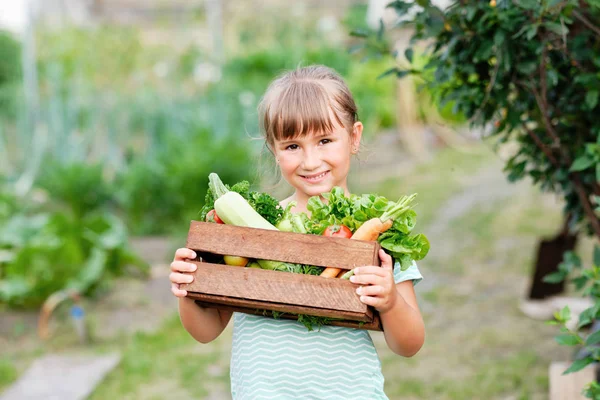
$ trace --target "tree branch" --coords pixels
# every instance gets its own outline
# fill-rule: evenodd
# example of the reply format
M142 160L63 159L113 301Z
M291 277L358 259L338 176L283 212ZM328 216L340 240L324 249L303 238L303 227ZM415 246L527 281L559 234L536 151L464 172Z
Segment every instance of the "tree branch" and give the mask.
M525 130L535 143L538 148L542 150L542 151L550 161L556 168L560 168L560 164L559 162L552 153L551 149L544 143L534 131L528 128L526 122L522 124Z
M573 10L572 12L573 16L583 23L586 27L593 31L596 35L600 36L600 28L599 28L577 11Z
M547 90L546 86L545 61L545 53L543 50L540 71L541 94L532 84L531 89L535 97L541 114L545 129L547 133L553 141L553 146L558 148L567 166L572 164L571 158L565 147L561 145L560 139L551 122L548 111L547 99L545 97ZM589 199L589 195L586 191L577 171L569 174L569 175L584 211L597 237L600 238L600 220L596 215Z
M502 59L501 54L503 53L499 53L496 58L496 64L491 77L490 82L486 88L484 100L482 102L481 106L477 110L475 114L469 119L469 123L474 122L480 115L484 108L487 104L490 98L491 92L496 83L496 82Z

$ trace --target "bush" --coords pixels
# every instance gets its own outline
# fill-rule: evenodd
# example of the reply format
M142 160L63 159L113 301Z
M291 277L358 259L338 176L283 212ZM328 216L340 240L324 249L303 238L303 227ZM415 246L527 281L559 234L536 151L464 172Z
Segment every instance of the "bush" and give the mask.
M106 287L110 284L111 278L129 273L129 267L136 267L143 274L147 274L149 270L148 265L130 251L128 244L127 232L123 223L115 216L106 210L100 208L80 214L69 208L67 204L59 202L36 204L29 203L24 199L11 195L7 187L4 187L0 199L0 302L13 307L30 308L37 308L52 294L60 290L74 289L83 295L92 295L100 288Z

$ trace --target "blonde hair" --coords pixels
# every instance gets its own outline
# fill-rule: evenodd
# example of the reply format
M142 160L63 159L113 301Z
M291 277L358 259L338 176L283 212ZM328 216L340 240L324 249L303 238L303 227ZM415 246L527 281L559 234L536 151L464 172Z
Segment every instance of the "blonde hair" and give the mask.
M259 121L261 130L269 149L273 149L274 141L301 137L311 133L320 132L331 132L335 125L332 116L338 124L352 133L354 123L358 121L357 107L350 91L344 80L334 69L321 65L313 65L296 69L285 73L276 78L269 86L259 105Z

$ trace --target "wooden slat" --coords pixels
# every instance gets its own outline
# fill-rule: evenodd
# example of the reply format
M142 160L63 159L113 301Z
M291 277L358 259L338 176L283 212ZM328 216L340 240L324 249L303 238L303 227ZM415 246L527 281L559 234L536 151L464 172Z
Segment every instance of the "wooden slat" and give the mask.
M197 265L197 270L193 273L194 281L190 284L181 285L181 288L191 292L223 296L231 298L244 299L320 309L337 310L341 312L360 313L370 316L370 309L361 301L355 291L357 286L347 280L323 278L316 276L277 271L264 270L255 268L245 268L191 261Z
M380 265L378 253L380 247L378 243L342 238L336 238L305 234L240 227L230 225L191 221L186 247L196 250L223 255L232 255L260 259L282 261L309 265L324 266L333 266L344 269L351 269L357 266L372 265Z
M262 310L258 310L254 308L249 308L238 306L234 306L218 303L214 303L212 298L207 300L196 300L196 303L205 307L214 308L234 312L240 312L255 315L259 315L272 318L273 314L269 311ZM365 322L345 320L333 320L328 323L328 325L338 326L358 329L382 331L381 321L378 313L374 313L373 321L369 322ZM297 315L287 314L283 314L277 317L279 318L286 319L297 319ZM340 315L336 313L336 319Z
M368 322L372 321L372 316L369 316L364 313L352 312L318 308L314 308L255 300L232 298L223 296L202 294L203 293L188 292L188 297L205 303L229 306L245 312L249 310L254 314L261 314L254 311L275 311L285 313L301 314L343 319L360 322Z

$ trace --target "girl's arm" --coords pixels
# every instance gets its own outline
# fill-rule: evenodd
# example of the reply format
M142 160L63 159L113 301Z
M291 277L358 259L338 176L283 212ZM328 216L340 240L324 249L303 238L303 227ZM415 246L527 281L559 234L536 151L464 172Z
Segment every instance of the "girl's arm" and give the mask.
M425 335L424 323L419 310L412 281L404 281L395 285L395 289L397 293L396 300L392 307L387 312L380 312L380 315L384 330L384 337L389 348L396 353L406 357L410 357L414 355L419 351L423 344Z
M208 343L214 340L223 332L231 318L233 312L202 307L196 304L193 299L183 297L179 299L179 312L181 321L183 326L194 339L201 343Z
M196 270L196 265L185 261L188 259L195 259L196 255L194 251L186 248L181 248L176 251L174 260L171 264L171 273L169 277L171 282L171 290L174 295L179 298L179 313L182 324L194 339L202 343L208 343L215 339L220 335L227 325L232 316L232 312L202 307L196 304L194 300L186 297L187 291L180 288L180 284L189 283L193 282L193 275L190 273Z
M425 334L424 323L417 302L412 281L406 281L395 284L393 274L393 259L381 249L380 253L381 267L373 266L359 267L354 269L354 274L349 280L360 285L357 289L357 293L363 303L373 306L379 311L384 331L384 336L389 348L397 354L407 357L415 355L423 345Z

